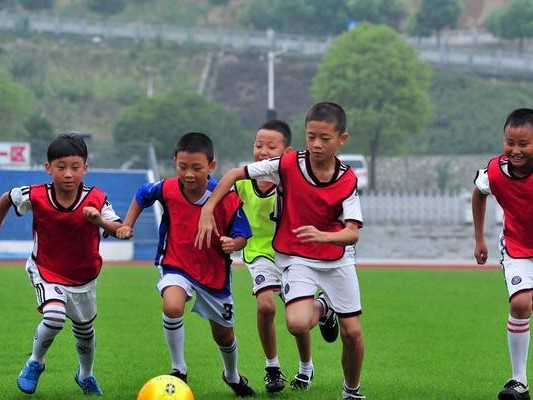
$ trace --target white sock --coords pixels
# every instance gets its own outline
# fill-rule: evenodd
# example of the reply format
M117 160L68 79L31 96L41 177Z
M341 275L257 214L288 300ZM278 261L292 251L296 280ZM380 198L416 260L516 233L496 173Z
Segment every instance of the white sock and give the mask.
M93 374L94 357L95 347L95 335L93 327L93 320L85 323L77 323L73 321L72 330L76 340L76 348L78 355L79 369L80 367L79 377L81 381Z
M163 314L163 321L164 333L171 359L172 365L172 369L176 369L185 374L187 371L187 367L184 355L184 348L185 332L184 328L183 317L175 318L170 318Z
M46 305L43 308L43 318L36 330L33 345L32 355L30 356L30 360L39 362L42 365L45 361L45 356L55 337L63 328L66 320L66 313L64 305L55 303Z
M311 360L308 362L304 362L300 360L299 365L299 373L307 376L310 377L313 375L314 368L312 360Z
M226 378L228 382L235 383L239 383L240 379L237 366L237 342L235 338L234 343L227 347L219 346L224 366L224 373Z
M280 364L277 356L273 357L275 358L270 359L266 358L266 367L280 367Z
M517 319L509 315L507 326L509 350L512 368L512 374L514 379L526 385L527 385L527 376L526 372L530 337L530 330L529 319Z

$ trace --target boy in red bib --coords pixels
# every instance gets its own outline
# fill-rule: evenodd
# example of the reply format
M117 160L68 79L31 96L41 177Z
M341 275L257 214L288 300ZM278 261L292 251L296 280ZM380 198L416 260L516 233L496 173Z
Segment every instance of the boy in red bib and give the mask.
M499 400L513 399L530 400L526 371L530 336L530 320L532 309L533 269L533 109L518 109L509 114L504 125L503 146L503 155L492 158L485 169L478 171L475 181L475 187L472 197L472 206L475 237L475 248L474 255L478 264L486 264L488 252L484 237L484 224L487 196L492 194L504 211L504 225L499 244L502 265L509 296L510 312L507 323L508 341L512 370L512 376L498 395Z
M140 186L131 204L123 225L117 232L118 238L127 239L133 236L133 227L142 210L153 205L157 200L164 209L159 230L160 236L155 262L160 272L160 279L156 286L163 299L163 327L172 363L172 370L168 373L187 382L187 366L184 355L184 319L185 303L196 295L193 310L209 322L213 338L219 347L224 366L222 380L240 397L255 397L255 393L244 376L239 373L237 366L238 347L233 327L234 321L233 297L231 291L231 252L242 250L251 234L251 228L242 207L242 202L234 192L228 194L214 211L214 218L222 236L213 240L208 248L200 250L195 248L193 240L202 207L209 197L216 181L209 176L216 166L212 141L208 136L199 132L190 132L181 137L173 155L178 176Z
M195 244L201 248L206 240L208 247L214 233L219 235L213 219L213 208L224 196L235 182L242 179L259 179L277 184L278 200L275 217L277 224L273 242L276 264L284 269L282 277L283 290L286 307L286 323L289 330L296 337L302 337L318 324L325 339L330 342L335 340L338 334L337 316L338 316L343 346L342 363L344 375L342 399L362 399L359 382L363 358L364 348L360 322L361 306L357 275L355 268L355 244L358 240L362 219L360 204L357 192L357 179L352 169L340 162L335 156L338 150L347 140L346 117L343 109L335 103L323 102L312 106L306 117L306 151L292 152L273 158L253 163L243 168L236 168L226 173L202 210ZM316 300L314 295L318 289L322 290Z
M45 356L56 335L63 329L67 316L72 322L72 330L76 339L79 365L75 380L85 395L102 395L102 391L92 373L94 360L95 338L93 323L96 317L96 280L102 265L102 259L99 253L100 234L105 233L114 235L121 224L105 194L95 187L88 187L83 184L83 177L88 169L86 144L80 136L73 134L63 134L50 143L47 154L49 160L45 165L46 171L52 178L53 183L19 187L3 194L0 200L0 225L12 204L18 217L31 211L33 215L33 230L34 248L26 263L29 278L36 291L39 308L43 315L43 319L37 328L31 356L24 366L17 380L19 389L28 394L34 393L40 376L45 368Z

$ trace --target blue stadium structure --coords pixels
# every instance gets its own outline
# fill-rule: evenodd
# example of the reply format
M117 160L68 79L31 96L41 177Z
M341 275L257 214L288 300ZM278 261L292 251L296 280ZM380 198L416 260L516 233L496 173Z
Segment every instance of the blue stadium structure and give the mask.
M105 260L152 260L155 255L158 239L158 223L160 216L157 207L150 207L141 214L135 226L135 235L132 241L121 241L114 238L102 239L101 252ZM130 203L139 185L149 181L153 181L153 174L148 170L101 170L91 169L84 179L84 183L89 186L97 186L105 192L118 215L124 218ZM32 246L31 216L17 217L12 208L8 214L0 231L0 259L24 259L29 256ZM50 177L42 170L4 169L0 169L0 194L18 186L51 182Z

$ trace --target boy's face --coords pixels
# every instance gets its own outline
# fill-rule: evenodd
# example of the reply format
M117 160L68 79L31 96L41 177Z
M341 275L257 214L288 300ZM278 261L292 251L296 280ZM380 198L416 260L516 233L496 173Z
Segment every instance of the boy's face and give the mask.
M533 167L533 126L528 124L520 127L507 127L504 132L503 143L503 152L508 158L510 163L515 170L522 171L529 173Z
M332 159L338 151L338 148L344 144L348 137L348 133L346 132L339 133L335 128L335 124L333 122L321 121L314 121L312 120L307 122L306 127L306 147L310 154L310 159L320 163Z
M254 161L259 161L282 155L286 149L283 134L277 131L273 130L264 129L260 129L257 133L255 139L253 153L253 157Z
M208 175L216 168L216 161L209 162L206 154L202 152L196 152L192 153L183 151L177 153L175 159L175 163L178 176L183 184L184 192L192 194L203 195L207 187L207 183Z
M83 177L86 173L89 167L82 157L78 156L69 156L56 159L49 163L45 163L45 169L48 174L51 175L56 190L61 192L68 193L76 191L77 192L79 185L83 182Z

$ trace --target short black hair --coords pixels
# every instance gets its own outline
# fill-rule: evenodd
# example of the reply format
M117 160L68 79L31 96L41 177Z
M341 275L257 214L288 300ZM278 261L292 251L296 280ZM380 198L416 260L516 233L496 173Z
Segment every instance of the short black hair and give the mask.
M533 126L533 109L527 108L520 108L516 109L509 114L504 124L504 130L509 127L521 127L527 125Z
M214 153L213 144L210 138L206 134L199 132L188 132L181 137L175 149L174 154L175 158L179 152L198 153L204 153L207 157L208 161L211 162L214 160Z
M80 156L86 163L88 156L88 151L86 143L82 137L75 133L65 133L61 134L49 144L47 151L47 158L49 163L60 158L72 156Z
M289 125L285 122L281 120L274 119L264 122L259 129L272 130L278 132L283 135L285 147L291 146L292 137L292 133Z
M339 133L344 133L346 130L346 114L343 108L339 105L335 103L331 102L320 102L313 105L308 111L305 120L305 125L310 121L323 121L333 123L336 131Z

